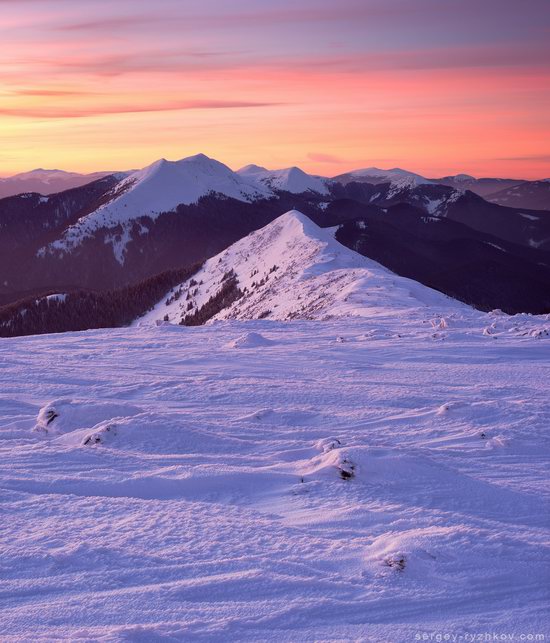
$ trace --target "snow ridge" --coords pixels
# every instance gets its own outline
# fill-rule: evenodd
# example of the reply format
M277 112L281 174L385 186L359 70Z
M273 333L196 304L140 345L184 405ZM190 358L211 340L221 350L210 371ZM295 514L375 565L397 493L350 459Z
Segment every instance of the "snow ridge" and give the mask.
M177 324L189 314L199 310L225 286L229 275L234 277L242 295L211 319L248 319L265 318L281 320L300 319L328 319L336 317L386 316L401 311L403 315L414 316L417 311L432 305L440 309L471 311L469 307L411 280L395 275L377 263L341 245L334 237L335 229L322 229L302 213L294 210L283 215L265 227L240 240L221 253L207 261L199 272L174 290L180 294L167 304L162 301L140 321L153 324L164 319Z

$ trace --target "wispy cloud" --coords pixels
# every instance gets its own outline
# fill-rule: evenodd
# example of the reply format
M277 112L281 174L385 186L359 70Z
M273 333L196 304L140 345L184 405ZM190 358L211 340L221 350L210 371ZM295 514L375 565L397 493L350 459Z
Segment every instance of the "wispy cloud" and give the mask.
M28 89L18 89L9 92L9 95L15 96L42 97L69 97L84 96L97 95L97 92L92 92L85 90L56 89L40 88L32 88Z
M510 157L504 157L493 159L497 161L528 162L536 161L550 162L550 154L539 154L535 155L531 155Z
M73 31L94 32L98 31L102 33L109 30L130 28L138 26L148 26L160 22L170 22L168 17L163 19L158 16L152 15L121 15L81 21L57 24L52 27L58 31L65 31L69 32Z
M312 161L322 163L328 163L333 164L344 163L345 160L333 155L322 153L316 153L312 152L307 154L307 158Z
M86 0L0 0L0 87L0 133L8 155L25 158L37 153L59 165L67 158L101 159L101 146L106 140L121 166L133 164L137 146L147 158L175 153L183 140L242 166L250 161L249 141L253 141L260 163L281 166L303 159L306 169L327 173L345 170L344 159L386 158L415 169L444 174L463 162L470 172L489 173L499 162L514 175L547 175L548 154L532 155L547 135L550 67L549 0L343 0L279 0L275 3L256 0ZM484 146L482 161L477 152L481 140Z
M266 103L249 101L215 100L189 100L149 104L145 103L109 105L67 107L63 106L40 105L31 107L24 107L10 108L0 107L0 115L6 116L47 119L74 118L132 113L178 111L183 110L201 110L273 107L281 103Z

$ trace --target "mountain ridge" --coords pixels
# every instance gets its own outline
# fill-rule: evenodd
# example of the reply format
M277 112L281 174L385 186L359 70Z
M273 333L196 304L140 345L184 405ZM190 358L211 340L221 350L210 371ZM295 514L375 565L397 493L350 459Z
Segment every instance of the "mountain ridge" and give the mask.
M395 268L390 250L410 257L410 266L398 266L404 275L432 286L430 275L422 268L427 253L433 274L439 274L444 265L451 269L454 278L438 286L441 290L480 308L497 307L512 312L546 310L545 296L538 305L536 297L550 261L550 217L548 212L505 207L490 203L467 189L458 189L435 183L410 184L397 181L374 184L366 182L324 182L320 191L287 185L268 185L252 182L216 160L200 155L177 161L159 160L145 168L128 175L110 175L81 187L48 196L27 193L0 200L0 301L5 304L34 293L79 289L110 290L133 284L168 270L180 269L205 260L293 208L301 211L323 228L360 219L369 224L368 234L375 230L382 253L370 242L361 246L368 257L370 253L391 269ZM469 293L456 288L460 264L465 266L465 274L476 278L477 288ZM446 234L445 243L452 243L451 264L431 231L436 223ZM292 168L280 173L283 179L306 176L307 181L322 180ZM512 275L517 286L509 297L499 274ZM472 268L474 264L490 271L483 285ZM358 242L354 228L348 226L347 246ZM406 237L412 234L421 253L412 253ZM240 169L242 173L263 173L267 169L251 166ZM461 224L462 228L442 223L446 220Z
M375 262L342 245L334 238L335 228L321 228L299 211L291 210L259 230L253 232L205 262L195 275L174 289L182 294L167 304L163 300L139 322L154 323L164 320L185 324L223 290L231 278L237 296L207 320L265 318L279 320L388 315L399 310L409 312L429 305L443 309L471 309L467 306L419 283L397 275Z

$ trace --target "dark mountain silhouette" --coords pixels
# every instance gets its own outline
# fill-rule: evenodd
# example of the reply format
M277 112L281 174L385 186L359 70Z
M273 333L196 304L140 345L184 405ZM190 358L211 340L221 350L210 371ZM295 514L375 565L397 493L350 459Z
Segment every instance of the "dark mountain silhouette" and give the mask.
M550 252L529 249L472 229L451 219L429 217L413 206L395 205L390 208L383 217L369 210L354 219L343 223L336 233L337 240L356 251L377 261L398 274L413 279L482 310L500 309L507 313L528 312L539 314L550 312ZM341 211L338 204L333 206Z

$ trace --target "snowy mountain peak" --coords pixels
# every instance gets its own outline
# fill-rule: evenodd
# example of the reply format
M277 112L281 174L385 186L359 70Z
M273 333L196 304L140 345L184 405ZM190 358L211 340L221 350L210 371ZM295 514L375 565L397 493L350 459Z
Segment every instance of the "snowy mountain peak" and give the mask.
M341 245L334 237L335 228L321 228L299 211L292 210L261 229L240 240L221 253L205 262L197 274L174 289L166 301L162 301L139 322L152 323L165 319L173 323L195 324L218 319L249 319L266 318L279 320L302 319L325 319L336 317L392 316L398 312L410 318L420 309L423 316L427 305L442 310L471 309L411 280L397 276L373 261Z
M182 160L188 162L209 162L213 160L215 160L209 157L203 153L198 153L194 155L191 155L188 157L183 158Z
M130 174L117 188L111 201L104 207L111 210L120 204L129 209L128 214L132 219L141 216L153 216L173 210L179 205L194 203L207 194L214 193L244 201L250 201L271 195L268 190L251 184L224 164L203 154L199 154L174 161L160 159L143 169Z
M155 176L161 173L172 173L180 176L185 172L204 174L222 179L227 178L233 178L234 173L229 167L222 163L203 154L192 155L176 161L170 161L164 158L159 159L148 166L131 174L129 180Z
M413 187L419 185L430 183L432 182L420 175L397 167L385 170L375 167L370 167L356 170L334 177L334 180L345 184L354 181L361 182L374 183L374 184L387 182L394 183L402 187L407 186Z
M163 213L175 211L179 205L189 205L208 195L216 195L248 202L272 196L272 192L264 185L253 183L234 172L226 165L203 154L199 154L176 161L169 161L163 158L140 170L131 173L116 185L107 201L92 213L82 218L74 225L67 229L62 239L54 242L48 247L54 251L67 251L76 246L100 228L114 228L121 225L125 233L114 236L111 240L116 259L123 264L126 245L130 240L129 230L136 219L143 217L155 219Z
M248 164L237 171L237 173L243 176L249 175L253 175L262 172L268 172L268 168L254 164Z
M421 179L425 178L420 175L397 167L388 169L386 170L375 167L366 168L355 170L349 173L358 176L374 176L387 178L406 177L416 177Z
M356 171L357 174L372 175L382 175L401 176L405 176L414 175L414 173L397 167L388 169L386 170L375 167L371 167L365 169Z
M449 178L453 178L457 181L475 181L475 177L472 176L467 174L461 173L462 174L458 174L453 177L449 177Z
M324 230L315 224L311 219L298 210L294 209L280 216L277 220L280 224L299 225L304 229L309 226L311 230L316 234L323 233Z
M340 245L334 238L334 228L321 228L316 224L307 216L301 212L294 209L280 216L273 222L264 228L263 231L266 235L274 231L280 236L280 240L291 240L295 241L300 238L318 243L327 244L327 247L334 244ZM252 233L253 235L259 233Z
M54 169L36 168L28 172L17 175L15 176L21 176L41 174L63 174L61 175L75 174L75 173L64 171L66 170Z
M269 189L285 191L297 194L308 192L312 192L320 194L328 194L327 179L320 177L308 174L296 166L275 170L268 170L260 166L254 165L248 165L238 171L238 174L249 179L257 185L266 187Z

